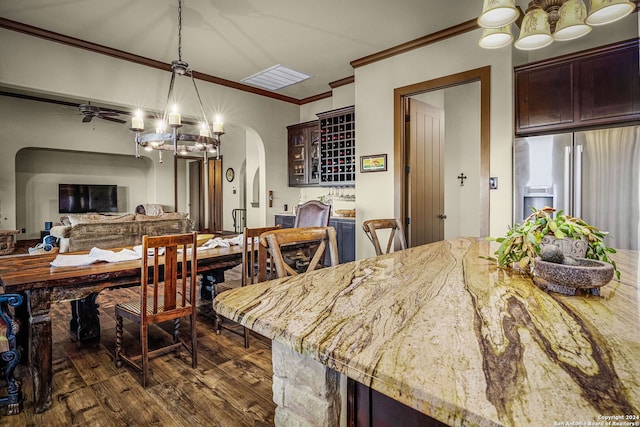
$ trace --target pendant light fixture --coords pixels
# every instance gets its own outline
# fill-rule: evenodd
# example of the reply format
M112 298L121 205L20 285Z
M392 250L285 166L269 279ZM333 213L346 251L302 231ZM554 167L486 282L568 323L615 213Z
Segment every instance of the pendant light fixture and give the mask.
M592 26L604 25L618 21L633 12L636 7L634 2L627 0L590 0L588 10L583 0L531 0L529 4L520 29L520 35L515 43L515 47L522 50L530 50L542 48L549 45L554 41L563 41L574 40L587 34L592 30ZM479 26L485 29L479 43L481 47L490 49L510 45L512 38L509 25L518 18L519 13L513 1L507 0L484 0L483 9L477 21Z
M155 126L155 132L145 133L144 116L141 111L136 112L132 120L131 130L135 132L136 157L140 157L140 147L149 151L158 150L159 160L162 164L162 151L173 151L173 156L184 155L196 152L203 152L205 164L209 154L215 154L219 159L221 137L224 133L224 126L221 118L217 115L211 126L207 118L202 102L192 71L189 67L188 63L182 60L182 0L178 0L178 60L173 60L171 66L172 72L167 99L162 117ZM193 84L199 105L201 115L198 133L194 134L179 131L183 126L183 121L174 97L174 85L176 76L189 76Z

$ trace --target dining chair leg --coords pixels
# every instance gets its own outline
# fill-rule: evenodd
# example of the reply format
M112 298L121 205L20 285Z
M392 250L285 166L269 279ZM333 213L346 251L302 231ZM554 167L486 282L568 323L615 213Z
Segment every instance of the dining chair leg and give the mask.
M191 342L192 368L196 368L197 364L197 330L196 323L195 314L190 315L191 331Z
M180 331L179 333L180 325L180 319L178 318L176 319L174 319L174 328L173 335L174 343L175 343L179 342L180 336Z
M116 316L116 331L115 354L115 363L118 368L123 367L123 361L121 357L122 350L123 328L123 318L120 316Z
M146 388L149 368L148 363L149 363L148 352L148 326L145 324L141 324L141 337L140 339L142 347L142 353L141 357L142 361L143 381L142 382L143 388Z
M222 317L217 313L216 312L214 324L215 328L216 334L219 335L221 334L223 318L222 320Z

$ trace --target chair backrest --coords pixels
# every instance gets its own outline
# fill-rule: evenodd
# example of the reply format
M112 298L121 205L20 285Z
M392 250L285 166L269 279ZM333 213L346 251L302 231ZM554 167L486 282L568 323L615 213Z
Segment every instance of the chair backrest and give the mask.
M297 275L299 272L286 262L283 254L287 246L295 245L310 248L311 252L308 255L308 264L305 272L314 270L323 266L325 250L329 249L330 265L333 266L338 264L338 253L336 237L336 230L332 227L324 226L318 227L290 228L263 233L260 237L261 249L268 251L271 257L271 265L275 268L278 278L285 277L289 275Z
M197 255L197 232L186 234L180 234L160 236L143 235L142 250L141 293L141 312L142 322L159 322L166 318L170 318L172 312L178 310L183 311L190 306L195 311L196 299ZM164 265L161 261L164 256Z
M242 269L243 273L241 287L259 282L258 272L262 265L267 265L259 263L259 237L261 234L269 231L281 229L280 225L271 227L251 228L244 227L243 237L245 241L243 249L242 260Z
M311 200L301 205L297 209L294 225L295 228L306 227L329 226L331 205L328 205L316 200Z
M373 244L377 255L385 254L390 252L394 244L395 237L398 236L398 240L400 244L400 249L406 249L407 247L403 226L400 220L396 219L374 219L372 220L368 220L363 223L363 229ZM385 252L382 251L376 230L389 229L390 231L389 238Z

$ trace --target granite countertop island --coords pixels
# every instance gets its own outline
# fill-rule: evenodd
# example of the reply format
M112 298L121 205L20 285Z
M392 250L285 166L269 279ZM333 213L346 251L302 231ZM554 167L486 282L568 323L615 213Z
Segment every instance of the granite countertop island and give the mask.
M501 269L482 256L491 256L496 248L495 244L472 238L457 238L345 264L294 277L265 282L219 294L214 303L215 311L309 358L448 425L493 426L640 425L640 354L639 251L620 251L614 257L622 274L621 281L614 281L601 288L601 295L568 296L544 292L516 271ZM625 421L630 424L606 424Z

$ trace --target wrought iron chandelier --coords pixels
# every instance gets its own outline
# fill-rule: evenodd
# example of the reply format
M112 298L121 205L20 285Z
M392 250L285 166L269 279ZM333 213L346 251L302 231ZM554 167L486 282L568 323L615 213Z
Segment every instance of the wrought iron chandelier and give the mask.
M143 133L145 128L143 111L138 110L132 118L131 130L135 132L136 157L140 158L140 147L149 151L158 150L159 162L163 162L162 151L173 151L173 156L186 155L195 152L202 152L206 163L209 154L215 154L219 159L221 138L224 133L224 125L220 116L216 116L211 126L208 121L192 71L189 67L188 63L182 60L182 0L178 0L178 59L171 62L172 73L167 98L162 118L158 122L154 132ZM190 76L198 100L201 114L198 134L192 134L178 131L184 125L174 97L174 83L177 76Z
M592 30L592 26L598 26L608 24L623 18L635 10L636 6L632 1L624 0L589 0L589 13L583 0L534 0L529 2L527 10L520 26L520 35L514 46L522 50L533 50L547 46L554 41L563 41L574 40L587 34ZM484 28L482 37L479 42L480 47L491 49L510 45L513 40L510 28L510 24L516 21L521 13L515 5L515 0L484 0L483 10L477 21L479 26Z

